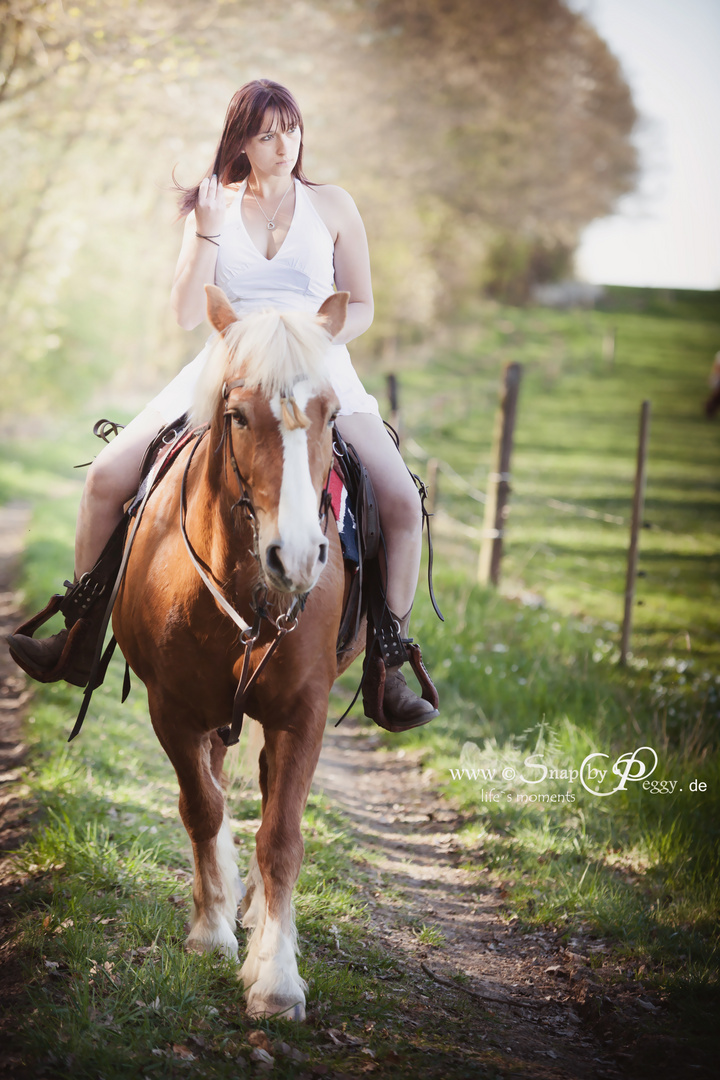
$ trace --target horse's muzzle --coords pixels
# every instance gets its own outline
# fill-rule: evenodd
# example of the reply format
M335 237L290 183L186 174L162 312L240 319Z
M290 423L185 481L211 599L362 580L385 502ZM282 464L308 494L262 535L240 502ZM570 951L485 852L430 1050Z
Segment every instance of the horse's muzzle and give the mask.
M266 578L269 585L279 591L295 594L307 593L316 583L328 558L329 542L322 535L317 544L310 545L304 550L295 550L279 541L275 541L267 545L264 553L263 564Z

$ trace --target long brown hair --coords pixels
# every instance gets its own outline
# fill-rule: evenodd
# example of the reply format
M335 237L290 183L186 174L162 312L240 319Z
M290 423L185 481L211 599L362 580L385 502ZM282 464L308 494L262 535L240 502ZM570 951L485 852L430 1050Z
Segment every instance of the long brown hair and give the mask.
M235 93L227 109L223 128L212 165L205 174L208 178L215 174L223 187L247 178L251 170L249 161L242 149L246 141L260 132L266 111L272 108L282 131L297 126L301 133L300 149L292 174L304 184L311 184L302 171L303 138L304 130L302 116L298 105L290 91L281 85L270 80L262 79L248 82ZM179 206L180 216L184 217L194 210L198 199L199 184L186 189L175 181L176 186L180 191Z

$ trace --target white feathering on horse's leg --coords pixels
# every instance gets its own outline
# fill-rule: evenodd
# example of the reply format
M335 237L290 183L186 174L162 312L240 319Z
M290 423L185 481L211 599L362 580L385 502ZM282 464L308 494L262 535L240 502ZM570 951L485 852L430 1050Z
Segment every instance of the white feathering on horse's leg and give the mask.
M227 812L225 812L222 825L216 839L216 851L218 868L223 882L223 892L225 900L226 915L231 926L235 927L237 920L237 910L238 906L245 896L245 886L240 877L237 861L237 854Z
M251 901L242 921L242 926L250 930L247 954L240 975L247 990L258 978L259 968L259 957L267 910L267 906L263 881L256 860L251 867L253 878L252 886L248 874L248 884Z
M195 905L191 931L187 940L187 947L194 951L209 951L220 949L232 958L237 957L238 944L235 932L237 921L237 908L244 895L245 890L238 871L235 848L227 814L226 813L216 839L216 862L222 886L222 898L220 904L199 913Z
M286 1018L301 1021L305 1019L305 994L308 986L299 974L296 957L297 943L294 915L291 911L288 926L284 928L278 919L266 915L253 933L247 961L241 972L246 990L248 1015L255 1017L282 1015ZM256 938L259 946L254 948Z
M186 941L186 948L191 951L204 952L218 949L232 959L237 958L238 950L237 938L224 914L215 910L202 913L196 917L189 935Z

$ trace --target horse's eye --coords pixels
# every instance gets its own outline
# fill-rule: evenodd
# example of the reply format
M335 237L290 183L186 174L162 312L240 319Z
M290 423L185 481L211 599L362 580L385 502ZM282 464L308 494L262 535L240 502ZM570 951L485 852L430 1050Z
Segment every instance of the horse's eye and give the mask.
M244 429L248 427L248 422L245 413L240 410L230 413L234 425L239 428Z
M335 409L332 413L329 418L328 423L328 427L332 427L336 420L339 414L339 409Z

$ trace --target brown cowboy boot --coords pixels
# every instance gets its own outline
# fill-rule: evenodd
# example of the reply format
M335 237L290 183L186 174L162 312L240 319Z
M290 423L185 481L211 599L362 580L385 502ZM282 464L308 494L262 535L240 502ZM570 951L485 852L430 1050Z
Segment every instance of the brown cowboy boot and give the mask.
M16 632L6 638L13 660L35 680L46 683L63 680L80 687L87 685L92 669L98 638L106 608L100 599L106 590L107 582L99 581L91 571L74 583L66 582L67 590L65 596L56 593L42 611L19 627ZM64 615L67 628L48 638L36 640L32 635L42 625L58 612Z
M424 725L439 715L439 701L437 692L423 663L420 648L408 635L410 612L400 619L387 609L387 615L376 635L379 650L370 645L363 684L363 703L365 715L387 731L398 733ZM409 661L421 686L422 698L418 696L408 685L401 670L402 662Z
M54 594L43 610L23 624L7 640L12 659L35 680L46 683L63 680L80 687L87 686L93 667L98 640L102 631L110 597L121 563L128 518L124 517L111 535L95 565L76 582L65 581L66 595ZM64 616L66 629L44 640L34 638L34 632L58 612Z
M389 730L405 730L425 724L439 715L439 710L429 701L417 695L408 685L400 667L386 669L383 702L383 707Z

